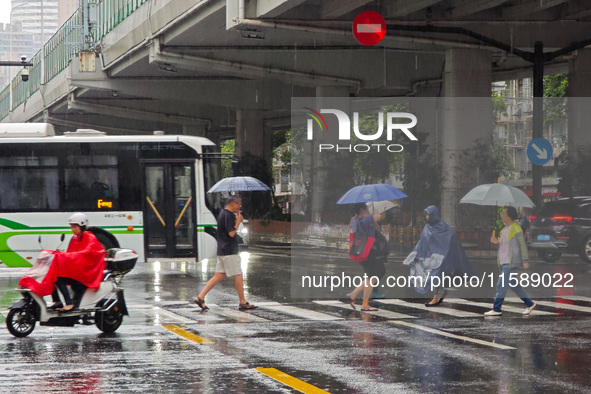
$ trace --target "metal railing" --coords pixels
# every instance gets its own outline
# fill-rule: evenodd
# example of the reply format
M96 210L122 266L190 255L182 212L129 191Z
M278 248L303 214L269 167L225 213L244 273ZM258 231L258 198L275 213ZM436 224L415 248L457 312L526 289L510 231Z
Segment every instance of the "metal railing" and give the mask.
M83 37L81 33L82 19L82 10L78 9L58 30L32 59L33 66L29 67L30 74L28 82L22 81L20 73L0 92L0 120L4 119L13 110L39 90L42 84L49 82L67 68L74 56L79 52ZM103 0L98 3L97 12L97 21L94 33L96 42L100 40L145 3L150 0ZM10 103L10 84L12 84L12 109Z

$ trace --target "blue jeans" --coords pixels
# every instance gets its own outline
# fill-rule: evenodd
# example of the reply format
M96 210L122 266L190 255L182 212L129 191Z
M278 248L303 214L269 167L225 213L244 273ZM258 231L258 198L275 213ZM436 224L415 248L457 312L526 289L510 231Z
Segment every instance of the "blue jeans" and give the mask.
M510 275L512 272L516 272L516 270L509 267L509 265L501 265L501 273L497 285L497 292L495 296L493 310L497 312L501 312L502 305L506 294L509 288ZM524 301L526 307L530 307L535 304L528 296L523 288L518 284L516 286L511 288L519 298Z

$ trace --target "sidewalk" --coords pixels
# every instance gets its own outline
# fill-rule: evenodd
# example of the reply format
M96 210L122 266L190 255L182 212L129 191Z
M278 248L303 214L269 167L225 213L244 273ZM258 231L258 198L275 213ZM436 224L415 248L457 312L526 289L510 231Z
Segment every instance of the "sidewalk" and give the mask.
M331 255L337 254L340 255L345 255L347 251L347 244L343 247L335 247L333 243L314 244L310 243L295 243L285 242L287 239L282 239L283 242L277 242L267 239L265 240L261 240L251 241L250 246L263 249L278 249L282 250L303 249L319 250ZM497 250L489 250L477 249L474 244L464 245L466 255L470 258L497 258ZM406 256L410 253L412 249L400 248L399 244L391 243L390 246L390 256Z

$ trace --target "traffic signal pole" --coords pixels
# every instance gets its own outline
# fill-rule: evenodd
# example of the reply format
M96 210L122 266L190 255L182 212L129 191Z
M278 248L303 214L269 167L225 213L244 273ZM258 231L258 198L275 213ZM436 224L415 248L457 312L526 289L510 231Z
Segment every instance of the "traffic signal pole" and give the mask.
M537 41L534 46L533 79L533 122L532 139L543 138L543 89L544 63L543 42ZM532 199L536 207L541 207L542 203L542 165L537 165L532 163Z

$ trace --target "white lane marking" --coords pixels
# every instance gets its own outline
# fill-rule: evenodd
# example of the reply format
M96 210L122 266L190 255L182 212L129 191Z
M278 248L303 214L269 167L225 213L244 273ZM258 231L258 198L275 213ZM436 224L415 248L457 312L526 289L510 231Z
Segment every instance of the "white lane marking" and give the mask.
M128 309L132 309L136 310L143 309L150 309L154 308L154 305L148 304L127 304Z
M333 316L328 314L310 310L293 306L288 305L284 305L280 303L276 302L265 302L256 304L261 308L266 309L270 309L274 311L296 316L304 319L316 321L324 321L341 320L345 318Z
M253 315L249 312L238 311L238 307L234 310L228 308L224 308L219 306L215 304L207 304L210 310L204 313L212 312L216 314L238 320L240 322L266 322L270 320L264 318Z
M499 344L492 342L477 339L453 334L447 332L432 328L418 325L413 323L397 320L399 321L389 321L388 323L400 325L412 328L447 337L461 340L478 344L497 348L505 350L514 350L515 348L510 346Z
M591 298L590 297L578 296L558 296L553 298L561 298L576 301L591 302Z
M155 319L155 324L158 325L165 324L162 322L175 322L189 324L195 323L195 320L192 320L185 317L169 311L162 309L158 307L153 307L149 308L134 308L131 310L137 310Z
M583 306L568 304L561 303L548 301L544 301L532 300L538 305L546 306L558 309L572 310L577 311L591 313L591 307L587 307ZM514 302L523 302L518 298L509 298L505 301Z
M376 312L362 312L363 313L369 313L373 315L378 316L389 319L413 319L417 316L413 316L394 312L382 309L380 309ZM325 305L350 310L352 310L351 306L336 300L329 300L327 301L313 301L313 302L321 305ZM361 312L360 307L358 304L356 310Z
M453 316L458 317L481 317L482 315L477 313L465 311L444 307L438 306L432 307L428 307L423 304L407 302L407 301L396 299L381 299L377 301L384 304L403 306L404 307L419 309L422 310L426 310L430 312L439 313Z
M451 298L446 298L446 302L461 304L480 307L485 308L491 310L493 305L492 300L488 303L484 302L476 302L463 299ZM520 314L524 311L525 307L521 308L509 306L507 305L503 305L502 310L503 312L507 312ZM539 311L534 309L529 315L556 315L556 313L547 312L543 311Z

